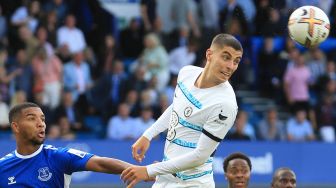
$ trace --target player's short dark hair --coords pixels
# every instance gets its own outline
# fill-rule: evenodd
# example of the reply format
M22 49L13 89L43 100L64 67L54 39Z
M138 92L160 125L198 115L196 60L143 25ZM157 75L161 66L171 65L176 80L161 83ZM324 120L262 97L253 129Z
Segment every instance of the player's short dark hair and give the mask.
M240 152L238 152L230 154L228 157L226 157L223 163L224 172L227 172L228 165L231 160L237 159L241 159L245 160L248 164L250 171L252 170L252 166L251 161L248 156L247 156L244 154Z
M231 47L236 50L238 51L242 51L243 53L243 49L241 43L233 36L229 34L223 34L223 33L215 36L212 41L211 46L215 45L216 46L222 47L227 46Z
M20 116L21 111L27 108L36 107L40 108L37 104L29 102L24 102L26 103L21 103L17 105L16 105L10 109L8 117L9 118L9 122L12 123L14 119L18 117L19 114Z
M282 171L288 171L294 174L295 175L294 171L290 168L288 167L281 167L277 169L276 169L273 175L272 180L272 184L276 181L277 181L279 173Z

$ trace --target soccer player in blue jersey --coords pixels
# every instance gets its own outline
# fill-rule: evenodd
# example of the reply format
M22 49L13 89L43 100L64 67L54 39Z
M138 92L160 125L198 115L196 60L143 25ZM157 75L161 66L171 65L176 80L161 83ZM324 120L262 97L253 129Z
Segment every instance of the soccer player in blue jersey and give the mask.
M81 171L91 171L115 174L119 174L125 169L132 165L123 161L111 158L101 157L78 150L66 148L59 148L49 145L44 145L46 124L44 114L39 106L33 103L25 103L14 106L9 113L9 120L16 139L16 150L0 159L0 187L7 187L11 188L24 187L32 187L36 188L40 187L57 188L63 187L68 188L71 180L71 173Z
M234 91L228 80L236 70L242 58L243 53L243 49L239 41L231 35L225 34L220 34L215 36L210 47L206 52L206 64L204 68L192 66L185 66L180 70L174 96L173 103L149 129L136 141L132 147L132 153L134 158L138 161L142 161L149 147L151 139L164 131L168 130L164 151L163 161L145 166L132 166L122 172L121 178L127 183L130 188L140 181L156 177L156 181L153 186L156 188L167 187L171 188L200 187L214 188L215 186L212 167L213 155L220 142L225 136L234 123L238 109L236 98Z

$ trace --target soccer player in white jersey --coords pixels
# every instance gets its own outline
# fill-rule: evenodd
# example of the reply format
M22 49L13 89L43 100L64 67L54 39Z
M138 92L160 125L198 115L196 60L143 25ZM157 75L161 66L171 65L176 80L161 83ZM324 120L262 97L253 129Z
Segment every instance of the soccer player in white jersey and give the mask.
M178 76L178 82L175 92L173 103L161 116L132 146L132 155L137 161L141 162L145 156L145 154L149 147L151 139L163 131L168 130L164 151L163 161L146 166L135 166L127 168L121 175L122 180L127 183L130 188L140 181L156 177L156 181L153 186L154 188L201 187L214 188L215 184L213 178L212 161L212 157L219 144L232 126L236 117L238 108L234 91L228 80L236 70L242 57L243 51L242 47L239 41L231 35L225 34L220 34L215 36L210 47L206 52L206 64L204 68L192 66L187 66L181 69Z
M79 171L91 171L116 174L120 174L125 169L132 165L130 164L113 158L101 157L75 149L63 148L57 148L50 145L44 145L46 124L45 123L45 117L40 107L33 103L25 103L14 106L9 113L9 120L16 139L16 150L0 159L0 187L7 187L11 188L22 187L32 187L37 188L41 187L56 188L68 188L71 180L71 173Z

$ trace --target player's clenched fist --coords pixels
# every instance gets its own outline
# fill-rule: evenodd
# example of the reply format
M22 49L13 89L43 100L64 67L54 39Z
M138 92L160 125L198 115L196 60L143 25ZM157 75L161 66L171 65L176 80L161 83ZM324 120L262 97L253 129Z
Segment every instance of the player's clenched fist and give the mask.
M150 180L150 177L148 175L147 170L145 166L133 166L124 170L121 175L121 179L127 184L127 188L132 188L139 182L143 180L145 181Z
M142 136L132 145L132 155L135 160L139 162L143 162L141 161L145 158L145 154L148 149L150 145L150 142L146 137Z

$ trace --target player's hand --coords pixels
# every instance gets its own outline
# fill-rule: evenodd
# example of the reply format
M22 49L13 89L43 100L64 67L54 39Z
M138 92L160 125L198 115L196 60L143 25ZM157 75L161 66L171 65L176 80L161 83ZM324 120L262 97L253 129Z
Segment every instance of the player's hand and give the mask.
M143 181L141 180L147 181L151 180L147 172L147 170L145 166L133 166L124 170L121 174L121 179L127 184L127 188L133 188L138 182Z
M142 136L132 145L132 155L135 160L139 162L143 162L141 161L145 158L145 154L148 149L150 145L150 142L146 137Z

